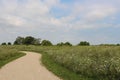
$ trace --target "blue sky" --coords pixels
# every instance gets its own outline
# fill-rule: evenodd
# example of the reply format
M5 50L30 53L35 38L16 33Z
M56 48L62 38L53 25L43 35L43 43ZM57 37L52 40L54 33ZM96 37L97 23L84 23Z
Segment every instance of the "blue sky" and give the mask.
M0 0L0 43L5 42L13 42L17 36L24 36L22 37L29 36L33 36L37 38L47 39L51 41L55 44L59 42L64 42L68 41L72 43L72 44L76 44L80 42L81 41L88 41L92 44L96 44L107 43L112 44L116 43L120 43L120 35L119 37L120 29L120 4L120 0Z

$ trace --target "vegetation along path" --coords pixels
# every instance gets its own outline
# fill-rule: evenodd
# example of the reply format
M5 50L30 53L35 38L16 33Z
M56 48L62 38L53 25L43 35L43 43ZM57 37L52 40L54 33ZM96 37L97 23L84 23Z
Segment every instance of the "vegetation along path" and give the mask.
M43 66L39 60L40 58L41 60L41 55L33 52L25 52L26 54L26 56L20 58L14 61L7 64L3 67L0 69L0 80L60 80L60 79L50 72Z

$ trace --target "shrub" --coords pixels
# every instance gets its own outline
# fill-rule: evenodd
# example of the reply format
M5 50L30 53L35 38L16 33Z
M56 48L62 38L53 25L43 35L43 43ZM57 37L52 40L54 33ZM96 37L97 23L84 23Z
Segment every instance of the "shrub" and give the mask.
M7 45L5 42L0 45Z
M48 40L43 40L41 43L42 46L52 46L52 43Z
M77 45L80 46L89 46L90 44L90 43L86 41L82 41Z

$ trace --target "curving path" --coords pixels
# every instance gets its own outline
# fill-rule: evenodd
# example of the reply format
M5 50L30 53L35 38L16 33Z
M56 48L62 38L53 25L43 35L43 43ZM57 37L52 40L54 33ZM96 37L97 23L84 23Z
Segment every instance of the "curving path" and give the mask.
M46 69L41 63L39 59L41 59L41 54L40 54L33 52L23 52L26 53L26 56L24 56L18 59L7 64L3 67L0 69L0 80L62 80L60 79Z

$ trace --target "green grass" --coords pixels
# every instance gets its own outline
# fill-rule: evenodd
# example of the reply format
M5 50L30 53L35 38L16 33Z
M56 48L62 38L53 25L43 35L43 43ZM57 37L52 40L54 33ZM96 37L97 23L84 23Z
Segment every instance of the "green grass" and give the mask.
M48 70L52 71L54 74L58 76L64 80L93 80L90 78L88 78L81 75L79 75L68 69L62 66L58 63L57 63L53 60L52 60L50 56L46 53L47 54L43 54L42 57L42 63L46 66Z
M85 77L86 78L92 78L92 80L119 80L120 78L120 51L120 47L105 47L101 46L103 47L93 46L88 46L86 47L64 47L57 50L50 50L47 52L50 57L54 60L54 62L58 63L62 66L70 70L71 71L72 71L78 75L81 75Z
M9 62L16 59L25 55L25 54L20 52L15 49L11 49L6 46L0 46L0 68Z
M11 49L25 50L30 51L38 52L42 54L42 61L45 66L51 71L55 74L60 77L64 80L120 80L120 47L118 46L83 46L77 47L79 46L69 47L59 47L55 46L51 47L31 46L10 46Z

